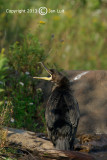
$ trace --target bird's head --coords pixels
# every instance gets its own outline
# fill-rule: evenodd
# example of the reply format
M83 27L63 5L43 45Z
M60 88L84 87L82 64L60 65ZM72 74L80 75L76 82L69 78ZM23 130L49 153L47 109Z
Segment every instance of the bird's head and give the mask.
M33 78L47 80L53 82L59 85L60 84L62 83L63 80L63 83L69 80L59 72L57 70L53 69L48 69L43 65L45 64L41 63L44 68L48 73L50 76L48 77L33 77Z

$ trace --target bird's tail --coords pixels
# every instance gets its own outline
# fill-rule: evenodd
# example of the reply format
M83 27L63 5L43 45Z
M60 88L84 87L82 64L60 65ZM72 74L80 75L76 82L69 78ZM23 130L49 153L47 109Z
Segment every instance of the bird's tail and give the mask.
M57 139L55 144L55 148L62 150L73 150L74 146L74 142L73 138L70 142L70 138L69 140L68 137L58 137L58 139Z

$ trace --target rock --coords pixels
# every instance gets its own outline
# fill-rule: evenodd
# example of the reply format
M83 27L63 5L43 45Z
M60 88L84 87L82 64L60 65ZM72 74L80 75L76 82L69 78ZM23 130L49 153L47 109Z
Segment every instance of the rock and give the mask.
M91 133L103 134L107 134L107 117L106 113L107 109L107 71L67 71L66 74L67 74L69 79L71 82L71 86L74 91L74 94L78 101L81 115L79 123L78 132L77 131L78 134ZM46 107L46 102L49 97L51 90L51 88L52 84L46 81L40 81L38 88L42 88L44 94L44 98L45 104L44 102L44 107Z
M14 144L14 143L21 146L21 147L26 149L27 150L37 153L37 154L40 158L41 159L47 160L51 159L55 160L59 159L57 160L67 160L65 159L70 160L95 160L92 156L86 153L83 153L75 151L65 151L57 150L54 148L52 143L48 140L46 140L42 138L37 137L37 136L34 132L26 131L18 129L8 128L8 133L7 140L8 144Z
M94 152L103 151L107 151L107 135L103 135L89 134L85 134L83 135L82 135L77 138L78 140L76 144L75 145L75 150L83 151L88 152Z

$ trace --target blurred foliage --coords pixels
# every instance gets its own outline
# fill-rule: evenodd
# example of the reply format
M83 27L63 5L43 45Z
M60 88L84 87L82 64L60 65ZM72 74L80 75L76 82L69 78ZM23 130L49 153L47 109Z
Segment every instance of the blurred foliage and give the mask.
M5 84L7 72L8 66L7 65L8 61L6 57L5 55L4 57L4 53L5 49L4 48L1 50L0 57L0 104L1 106L4 102L4 98Z
M64 3L57 2L56 5L50 2L49 4L48 1L46 6L52 9L57 9L55 8L63 9L65 10L64 14L56 14L58 13L53 14L49 14L45 15L44 20L46 22L45 26L42 25L41 29L41 33L39 37L40 37L42 42L43 40L45 44L45 49L47 52L51 50L51 54L48 59L48 63L54 62L58 63L62 68L67 69L85 70L100 69L106 69L107 49L106 45L107 39L107 3L102 1L97 0L91 1L86 0L80 1L76 0L78 1L68 1L69 3L62 1ZM49 25L47 33L46 31L47 38L46 42L45 40L45 36L44 32L47 28ZM51 6L53 5L54 7Z
M38 80L33 80L32 76L37 76L42 73L42 69L38 62L42 61L47 63L48 67L57 68L64 68L64 70L86 70L103 69L107 69L106 65L107 61L107 45L106 47L107 39L107 1L103 0L68 0L64 1L64 0L59 1L55 0L35 1L34 0L28 1L16 0L12 1L4 0L6 1L0 0L0 51L1 49L0 58L0 100L1 108L9 108L7 118L10 123L7 125L14 127L37 131L45 131L44 109L41 105L42 99L42 90L37 88L38 84ZM38 9L44 5L51 12L43 16L39 14L35 13L6 13L6 9L17 10L25 9L26 11L29 9ZM9 67L7 73L7 66Z
M46 57L44 53L44 51L40 44L39 45L38 39L30 34L29 34L24 38L23 36L22 40L23 41L19 43L17 40L13 45L10 46L9 51L7 55L7 58L8 56L10 66L14 67L15 70L19 72L26 72L26 71L30 73L31 75L35 75L40 69L40 65L37 63L40 61L44 61L44 60Z
M9 51L7 55L9 62L9 68L7 80L7 86L6 86L8 98L11 103L10 105L11 107L12 113L11 117L12 116L10 120L11 122L10 126L20 128L22 128L35 131L40 131L38 130L45 131L44 127L45 123L44 118L44 110L42 107L40 108L42 100L42 90L40 89L41 90L36 89L37 87L36 88L38 81L33 80L33 76L37 75L38 76L42 71L40 64L37 62L42 61L44 61L46 57L44 53L44 51L39 42L38 39L31 34L29 34L25 36L27 37L22 37L22 41L18 42L16 42L12 45L10 46Z
M40 89L36 89L37 87L38 81L36 81L31 77L36 75L38 76L42 71L40 64L37 62L42 61L44 61L46 57L44 53L44 51L39 42L37 38L36 38L30 34L29 34L22 38L20 42L15 42L12 46L11 44L8 52L7 54L4 48L2 48L0 55L0 94L1 92L0 101L0 126L5 125L12 127L21 128L38 132L40 131L43 132L45 131L44 108L39 106L41 106L42 98L42 90Z
M106 69L107 49L106 45L107 39L107 1L103 0L75 0L69 1L71 0L63 1L65 0L57 1L58 0L52 1L53 0L43 2L43 0L39 1L20 1L16 0L7 3L2 0L0 1L1 6L0 23L3 25L0 25L0 30L1 48L4 48L8 49L9 45L16 41L20 42L22 38L21 35L26 35L26 33L32 33L35 37L39 37L39 41L40 41L45 50L45 54L48 55L47 62L50 63L57 63L60 67L68 70L73 69L89 70L96 69ZM6 13L6 8L13 9L40 9L38 8L44 5L48 9L55 10L57 12L51 13L49 13L44 16L36 13L21 13L12 14ZM58 8L60 11L64 9L64 13L57 13Z
M30 23L30 19L31 15L30 14L27 16L23 14L24 15L13 14L15 13L11 14L7 14L6 12L6 9L14 9L14 10L18 8L18 9L22 9L22 8L26 9L32 6L31 5L30 1L26 1L25 3L25 1L17 0L12 1L4 0L6 1L1 0L0 3L0 25L1 23L0 28L0 39L1 43L0 44L0 48L5 48L9 47L9 45L17 40L21 39L20 38L20 34L25 32L27 24Z
M7 106L6 108L4 104L5 100L5 86L7 71L8 67L7 66L7 62L8 62L6 57L4 55L5 48L4 50L4 47L1 51L0 56L0 152L2 147L3 148L5 144L6 140L7 131L5 130L3 130L3 126L5 121L7 121L7 116L9 112L7 108Z

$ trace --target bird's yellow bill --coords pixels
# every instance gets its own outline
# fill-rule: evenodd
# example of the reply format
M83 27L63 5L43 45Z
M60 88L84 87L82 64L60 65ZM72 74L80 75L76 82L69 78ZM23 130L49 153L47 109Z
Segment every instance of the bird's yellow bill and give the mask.
M33 78L46 80L51 81L52 80L52 76L50 72L45 66L42 62L38 62L41 64L42 64L43 67L47 72L49 75L50 73L50 77L33 77Z
M46 80L51 81L52 80L52 76L50 77L33 77L33 78Z
M50 69L46 69L48 68L41 62L39 62L47 72L49 74L52 76L49 70Z

